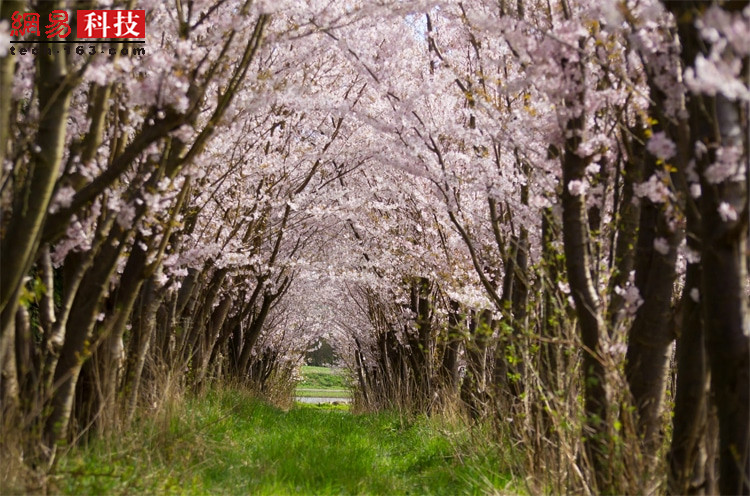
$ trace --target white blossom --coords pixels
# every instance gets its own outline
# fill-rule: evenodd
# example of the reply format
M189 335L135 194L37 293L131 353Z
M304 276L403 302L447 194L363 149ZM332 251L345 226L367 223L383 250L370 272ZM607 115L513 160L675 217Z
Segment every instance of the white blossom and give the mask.
M647 150L656 157L662 160L667 160L673 157L676 153L676 147L673 141L667 137L664 132L658 132L653 134L653 135L647 144Z
M702 192L701 187L699 183L694 183L690 185L690 193L692 197L697 199L701 196Z
M69 207L76 193L75 189L70 186L66 185L61 187L56 191L55 196L49 207L49 212L53 213L57 212L60 208L65 208Z
M712 184L717 184L729 180L743 180L744 168L741 163L743 153L740 147L732 146L734 147L720 147L716 152L716 162L712 164L706 169L704 174L707 181Z
M670 191L658 174L653 174L649 179L649 180L639 184L634 185L634 195L639 198L646 197L653 203L664 203L670 196Z
M685 251L685 257L688 263L693 264L699 263L701 259L701 255L699 251L693 250L688 247L687 247Z
M586 180L573 180L568 183L568 190L572 196L579 196L585 194L588 189L589 185Z
M8 47L10 43L10 23L6 20L0 20L0 57L5 57L8 52Z
M730 204L726 202L721 202L718 208L719 215L724 222L736 221L738 216L736 210Z
M665 238L661 237L654 238L653 246L656 251L662 255L666 255L670 252L670 247L668 242Z
M625 290L619 286L615 286L614 291L623 298L625 310L628 316L634 316L638 309L643 303L644 301L640 294L639 289L631 282L629 282Z
M699 288L695 287L690 290L690 297L695 303L699 302L700 297L700 293Z

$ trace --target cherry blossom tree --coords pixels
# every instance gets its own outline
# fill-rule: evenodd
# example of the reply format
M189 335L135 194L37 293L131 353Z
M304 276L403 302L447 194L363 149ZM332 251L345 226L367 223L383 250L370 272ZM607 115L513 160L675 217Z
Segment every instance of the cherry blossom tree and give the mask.
M150 28L146 55L103 54L70 54L42 49L36 57L1 56L0 135L2 220L0 307L3 409L29 434L23 456L50 466L61 440L131 421L140 409L154 408L175 386L196 393L226 381L246 385L267 396L289 395L304 351L323 336L337 348L351 372L358 408L392 408L436 414L453 408L476 422L490 421L540 458L555 457L562 491L643 492L668 469L670 492L747 492L750 458L748 422L748 142L750 9L740 2L712 5L693 2L555 0L382 3L195 1L141 2ZM72 2L2 3L2 19L19 10L74 9ZM665 429L666 392L674 395L673 429ZM135 3L114 1L111 8L132 8ZM668 466L659 456L670 441ZM712 426L718 421L717 454Z

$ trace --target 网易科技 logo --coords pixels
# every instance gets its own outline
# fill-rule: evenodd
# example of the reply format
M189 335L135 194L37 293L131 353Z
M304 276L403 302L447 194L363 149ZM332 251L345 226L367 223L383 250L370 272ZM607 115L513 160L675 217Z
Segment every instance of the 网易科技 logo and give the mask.
M145 39L145 10L76 10L77 26L76 35L79 41L86 39ZM12 20L10 36L20 37L28 35L42 37L40 14L32 12L22 13L17 11L12 14ZM68 12L63 10L53 10L49 15L49 24L44 25L46 38L51 39L55 38L66 39L71 33Z
M38 12L14 12L11 17L8 36L16 38L9 40L9 44L77 43L106 42L129 43L145 43L146 31L146 10L75 10L75 37L69 37L72 33L71 18L67 10L52 10L44 20ZM90 52L85 52L82 45L75 50L78 54L98 52L92 44ZM133 54L144 55L145 49L133 49ZM11 45L11 55L17 54ZM20 54L25 54L27 50L21 49Z

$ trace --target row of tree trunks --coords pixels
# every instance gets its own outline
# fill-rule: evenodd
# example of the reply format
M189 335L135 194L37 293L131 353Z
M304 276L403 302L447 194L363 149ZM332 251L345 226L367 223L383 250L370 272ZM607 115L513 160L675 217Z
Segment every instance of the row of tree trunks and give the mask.
M3 269L3 283L0 287L0 314L4 316L0 331L4 335L16 308L23 279L29 271L36 258L45 217L59 173L64 148L72 86L67 79L68 74L65 53L54 49L51 44L44 43L39 49L38 64L39 76L38 81L39 107L46 110L40 117L35 146L39 151L35 154L33 167L16 169L15 185L21 190L14 197L17 201L13 209L13 214L0 246L0 265ZM45 2L39 6L39 15L45 20L53 10L64 8L63 1ZM3 71L12 70L12 62L3 63ZM0 356L5 356L5 350L0 348ZM3 135L8 131L3 122ZM12 2L8 2L8 8L13 8ZM10 314L3 311L10 307ZM1 145L5 148L7 139ZM0 340L7 347L6 340ZM6 72L5 77L13 76Z
M184 165L196 158L221 121L259 48L268 16L260 15L247 39L240 44L240 55L228 73L216 69L232 42L230 37L202 81L193 81L187 96L189 101L184 114L158 102L137 115L143 122L133 134L125 130L129 113L118 99L116 83L81 85L86 62L79 73L72 73L73 64L65 52L43 43L36 58L33 96L14 99L11 90L16 57L3 57L0 64L3 93L0 97L0 162L6 163L11 151L13 166L3 177L4 208L0 246L0 358L2 362L1 409L21 421L29 439L24 456L41 466L53 463L56 446L67 437L95 425L104 427L118 420L115 413L124 402L128 420L136 410L143 378L157 374L148 368L149 360L163 366L176 357L174 323L200 310L194 329L205 352L194 366L203 378L219 336L224 336L228 316L238 313L240 301L227 297L215 310L213 303L226 294L225 286L209 287L195 270L186 279L184 297L177 312L175 292L159 284L153 273L160 268L165 251L179 244L171 235L179 213L187 220L181 234L190 234L192 213L181 211L192 180L186 176L176 200L157 212L143 198L162 189L162 180L174 181ZM170 133L187 121L195 126L209 82L221 72L227 84L191 148ZM73 91L82 98L88 128L78 129L66 148L70 100ZM40 118L27 130L16 130L20 136L30 131L20 151L9 138L18 112L38 112ZM66 3L59 0L37 4L39 18L48 19L53 11L64 10ZM87 166L96 161L102 172L86 178L75 172L75 162ZM55 189L72 188L69 204L52 204ZM24 2L1 2L2 19L23 8ZM123 205L134 206L135 214L125 221L115 218ZM149 222L165 221L150 232L138 223L147 214L153 215ZM76 221L94 226L91 238L88 226L78 226L80 240L66 232ZM67 253L60 268L53 268L51 252ZM106 156L101 146L105 135L109 141ZM264 319L256 319L255 325L262 328ZM246 231L257 235L252 223ZM78 242L72 250L64 244ZM122 274L116 271L123 261Z
M397 336L397 331L389 320L388 311L395 311L396 307L383 305L376 297L368 294L364 296L369 320L376 332L373 341L368 345L358 340L355 355L358 380L367 389L362 391L362 399L369 407L378 409L392 407L407 410L430 412L439 400L443 406L449 404L458 387L458 363L459 345L462 335L459 323L461 319L457 303L450 318L451 324L444 328L439 328L435 325L433 313L434 296L430 281L425 278L415 278L409 287L409 308L414 320L404 326L402 342Z
M635 285L643 301L629 330L625 371L629 386L637 411L637 434L643 439L645 454L653 457L661 443L661 407L665 389L670 347L675 337L672 299L676 278L677 247L684 241L684 226L676 219L686 204L687 188L682 188L675 196L657 203L647 196L640 198L640 217L635 257ZM687 124L684 118L667 115L668 99L675 97L667 95L655 82L667 69L660 67L647 67L652 103L649 111L652 120L651 133L663 133L678 143L686 134ZM679 186L685 184L684 173L689 159L684 147L680 147L675 157L670 158L668 165L647 151L643 156L643 180L656 175L662 180L666 177ZM669 53L669 48L675 46L674 33L664 32L670 41L663 55L672 61L673 72L680 71L676 53ZM680 74L672 73L671 77L678 81Z
M141 381L148 351L156 325L156 315L161 303L156 291L156 283L152 277L142 285L136 303L126 357L122 390L125 407L124 419L127 425L131 422L135 414L138 400Z
M457 390L459 384L458 367L458 357L460 349L462 334L463 317L460 312L460 304L454 300L449 301L450 308L449 312L445 339L444 345L441 353L442 359L439 370L439 383L452 397Z
M44 432L44 441L46 449L53 451L58 440L66 435L74 397L75 389L82 365L92 352L92 339L99 312L99 305L123 247L123 241L128 233L110 218L104 221L111 225L105 241L82 279L74 298L65 328L65 338L53 375L53 394L50 400L51 413L46 420Z
M420 277L413 282L410 289L411 295L411 311L416 315L414 322L416 332L411 332L409 328L405 328L405 335L408 336L409 350L408 356L413 374L414 383L412 390L414 404L429 411L432 400L433 387L432 343L433 339L432 326L432 313L431 288L430 281L426 278Z
M690 137L688 143L681 143L695 160L701 193L698 203L699 226L688 217L690 236L698 235L700 240L700 257L702 268L699 276L695 267L691 272L691 296L700 301L700 312L704 329L703 338L710 371L711 394L715 402L719 426L719 491L724 494L750 494L750 328L745 291L748 276L746 267L748 226L747 166L741 178L734 175L718 182L709 180L706 171L716 160L719 147L739 147L747 160L748 149L743 144L748 132L747 109L721 95L688 94L686 106L690 122ZM687 474L692 473L690 480L701 477L700 460L704 412L700 410L696 415L677 411L675 422L680 428L673 442L674 479L679 490L689 484ZM675 16L682 49L681 58L684 67L693 67L697 57L707 55L710 49L701 37L696 24L708 6L701 2L664 1ZM696 398L699 406L705 405L701 392L706 381L698 360L699 370L690 372L680 367L678 391L682 389L681 401ZM700 358L699 350L684 349L691 344L698 347L702 335L683 317L683 340L681 354ZM731 12L739 12L746 6L746 2L727 2L724 8ZM721 212L730 209L738 213L734 217L722 216ZM695 314L695 309L689 304L682 308ZM691 472L697 461L698 469Z
M464 377L461 387L461 398L468 410L470 417L475 420L488 414L490 391L490 369L488 347L493 331L491 313L488 309L480 312L473 312L469 318L468 335L465 342L466 360L466 368Z

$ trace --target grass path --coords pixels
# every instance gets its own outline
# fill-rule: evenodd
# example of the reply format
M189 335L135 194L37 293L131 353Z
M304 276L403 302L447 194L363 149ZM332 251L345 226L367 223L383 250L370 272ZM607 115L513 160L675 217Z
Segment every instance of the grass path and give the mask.
M335 398L350 398L351 394L349 390L341 389L327 389L297 388L295 391L295 395L298 397L312 397Z
M295 396L299 398L311 397L322 398L327 398L332 400L350 398L351 394L349 387L348 380L341 369L328 367L304 366L301 368L302 380L297 386L295 392Z
M346 389L349 387L348 380L341 369L328 367L303 366L301 369L302 377L302 381L298 384L298 388L305 389Z
M139 428L114 439L93 441L87 448L78 448L62 459L51 491L72 494L261 494L475 494L506 492L510 477L501 470L505 463L498 456L503 450L484 441L487 435L434 419L418 418L408 422L394 414L352 414L344 407L298 406L287 412L271 407L237 391L211 392L201 399L193 399L163 418L141 421Z

